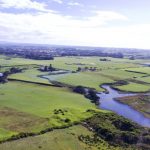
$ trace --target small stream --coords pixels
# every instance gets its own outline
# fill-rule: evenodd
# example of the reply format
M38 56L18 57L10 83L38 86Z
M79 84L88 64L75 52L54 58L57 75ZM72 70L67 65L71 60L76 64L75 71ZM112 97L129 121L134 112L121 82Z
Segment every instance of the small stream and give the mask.
M107 94L103 92L99 93L98 94L99 98L100 96L100 106L99 106L101 109L110 110L135 122L145 127L150 127L150 119L146 117L141 113L135 110L129 106L121 103L114 100L114 98L128 96L132 96L137 94L135 94L119 93L118 91L113 89L108 85L103 85L102 87L108 91L109 93Z
M50 81L48 82L54 81L58 79L68 75L72 73L73 72L69 71L60 70L58 71L53 71L53 73L49 73L45 75L40 75L40 77L46 79Z

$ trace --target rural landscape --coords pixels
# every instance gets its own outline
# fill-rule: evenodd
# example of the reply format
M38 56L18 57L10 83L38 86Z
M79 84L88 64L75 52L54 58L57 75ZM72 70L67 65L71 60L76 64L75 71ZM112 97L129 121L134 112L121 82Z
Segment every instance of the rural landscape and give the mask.
M122 49L117 49L110 53L104 53L103 48L97 49L83 47L84 50L76 50L79 48L64 47L60 48L56 47L47 47L47 49L53 49L51 54L49 50L47 56L47 50L33 50L32 53L33 58L27 58L25 54L29 54L28 49L32 49L32 47L26 49L21 46L17 48L13 48L9 54L7 49L14 47L13 46L1 45L0 54L0 139L0 150L25 150L29 149L33 150L42 149L40 150L55 149L64 150L68 149L73 150L91 150L116 149L120 150L125 149L130 150L135 149L143 149L145 150L150 148L150 98L150 56L146 49L141 54L139 50L126 50L126 53L122 53ZM63 57L61 50L66 52L70 50L74 54L67 53ZM40 46L34 46L35 49ZM92 52L88 55L88 51ZM51 57L46 59L46 57Z
M150 150L150 18L150 0L0 0L0 150Z

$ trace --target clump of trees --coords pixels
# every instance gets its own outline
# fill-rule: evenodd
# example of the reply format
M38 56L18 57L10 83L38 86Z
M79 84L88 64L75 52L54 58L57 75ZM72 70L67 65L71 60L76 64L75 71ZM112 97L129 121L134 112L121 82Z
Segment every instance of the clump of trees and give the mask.
M1 73L0 78L0 83L6 83L7 81L7 79L8 75L22 72L22 69L16 68L17 67L12 67L12 69L11 67L9 71L4 71L6 72Z
M100 61L112 61L105 58L101 58Z
M10 69L9 74L13 74L22 72L22 69L14 67L13 67L11 68Z
M79 72L92 71L96 71L97 69L97 67L86 67L88 66L84 67L80 68L82 67L78 67L76 71Z
M84 87L82 86L77 86L72 90L75 92L80 94L84 94L82 95L86 94L86 91Z
M97 96L97 92L95 90L89 89L86 95L84 96L87 98L91 100L91 102L97 104L95 105L99 105L99 97Z
M44 66L39 69L40 71L47 72L49 71L50 72L56 71L56 68L53 67L51 63L49 66Z
M1 73L0 78L0 83L4 83L7 82L7 77L9 73L8 72L8 71L3 72L5 73Z
M87 98L91 100L91 102L97 104L95 105L99 105L99 97L97 96L97 92L93 89L86 88L82 86L77 86L72 90L77 93L82 94Z

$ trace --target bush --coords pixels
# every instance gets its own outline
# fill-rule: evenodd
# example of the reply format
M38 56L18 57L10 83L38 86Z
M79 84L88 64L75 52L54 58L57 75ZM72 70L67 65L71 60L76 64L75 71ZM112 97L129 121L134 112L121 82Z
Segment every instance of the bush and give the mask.
M86 92L84 87L82 86L78 86L74 88L73 91L80 94L85 94Z

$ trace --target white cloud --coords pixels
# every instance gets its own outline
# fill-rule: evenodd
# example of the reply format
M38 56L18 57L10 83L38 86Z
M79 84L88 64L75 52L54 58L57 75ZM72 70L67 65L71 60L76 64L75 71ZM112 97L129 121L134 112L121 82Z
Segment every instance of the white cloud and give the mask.
M66 44L79 45L102 46L108 46L129 47L133 47L150 48L150 44L148 39L150 39L150 24L134 25L131 26L115 27L104 26L112 21L125 21L129 19L123 15L116 12L108 11L97 11L93 17L89 17L83 20L79 20L75 19L70 16L62 16L62 15L50 12L45 13L29 14L16 14L4 13L0 12L0 40L19 42L43 43L52 44Z
M57 3L62 4L64 2L61 0L51 0Z
M70 6L83 6L83 4L76 2L68 2L67 4Z
M44 3L40 3L35 1L29 0L0 0L0 6L6 8L10 8L25 9L33 9L41 11L48 11L46 8L47 5Z

